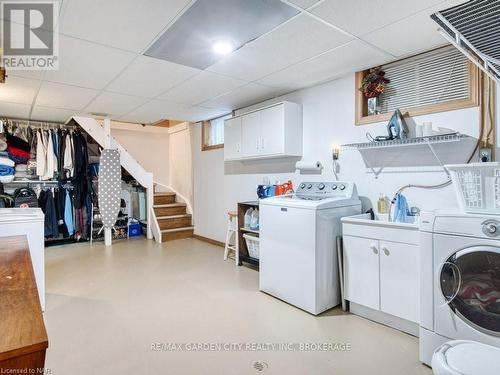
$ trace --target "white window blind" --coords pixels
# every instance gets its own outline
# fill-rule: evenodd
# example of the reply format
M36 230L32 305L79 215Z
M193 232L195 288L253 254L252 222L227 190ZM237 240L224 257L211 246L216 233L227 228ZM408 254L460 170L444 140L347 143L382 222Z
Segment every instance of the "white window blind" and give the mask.
M203 126L206 126L204 133L205 134L204 145L208 147L213 146L220 145L224 143L224 120L232 116L230 115L226 115L221 117L210 120L203 124Z
M380 97L380 112L392 112L399 108L411 108L443 103L469 98L469 67L467 58L453 47L449 46L413 57L382 66L386 78L391 79L385 91Z

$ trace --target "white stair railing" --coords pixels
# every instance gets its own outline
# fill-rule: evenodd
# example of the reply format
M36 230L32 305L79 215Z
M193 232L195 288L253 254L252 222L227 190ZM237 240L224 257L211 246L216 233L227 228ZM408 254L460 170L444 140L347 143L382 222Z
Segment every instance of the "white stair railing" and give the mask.
M132 156L125 148L112 137L111 136L110 148L118 149L120 154L120 160L121 164L135 179L142 186L147 189L147 238L152 239L153 237L152 224L155 219L152 214L154 195L153 174L145 170ZM72 119L84 130L103 148L105 144L105 131L102 125L93 118L78 116L73 116Z

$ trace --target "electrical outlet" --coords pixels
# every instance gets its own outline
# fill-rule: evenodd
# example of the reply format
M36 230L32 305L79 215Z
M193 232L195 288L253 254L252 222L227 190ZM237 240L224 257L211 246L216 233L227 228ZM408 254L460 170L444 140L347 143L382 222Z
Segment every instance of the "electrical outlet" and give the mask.
M492 150L489 148L481 148L479 152L479 161L482 162L491 162Z

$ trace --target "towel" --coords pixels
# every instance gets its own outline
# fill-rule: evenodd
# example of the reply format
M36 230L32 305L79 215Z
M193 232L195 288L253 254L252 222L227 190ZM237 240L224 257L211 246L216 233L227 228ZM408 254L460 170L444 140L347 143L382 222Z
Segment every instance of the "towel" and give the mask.
M31 148L28 142L25 140L19 137L8 134L7 135L7 142L9 146L29 153Z
M0 151L5 151L7 148L7 142L4 140L6 139L0 138Z
M15 167L16 172L20 172L27 171L27 165L25 164L17 164Z
M11 175L1 176L0 174L0 182L3 183L9 183L13 181L14 180L14 176L13 174Z
M408 214L409 210L407 201L405 196L400 193L398 193L396 197L395 208L394 221L397 222L405 223L409 221L408 218Z
M6 157L0 156L0 165L8 166L10 167L14 167L15 163L10 159Z
M0 164L0 176L14 175L14 168L10 166Z

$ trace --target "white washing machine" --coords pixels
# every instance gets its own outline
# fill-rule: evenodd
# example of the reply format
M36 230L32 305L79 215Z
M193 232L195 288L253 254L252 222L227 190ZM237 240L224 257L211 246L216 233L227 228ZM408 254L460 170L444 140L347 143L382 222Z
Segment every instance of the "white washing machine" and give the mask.
M500 216L435 211L422 213L421 220L421 275L420 360L430 366L434 350L442 344L450 340L472 340L500 348Z
M315 315L334 307L340 303L339 279L336 243L336 237L341 235L341 217L361 214L361 203L354 183L346 182L305 182L300 184L295 194L264 199L260 201L259 209L260 227L260 290L278 298Z

